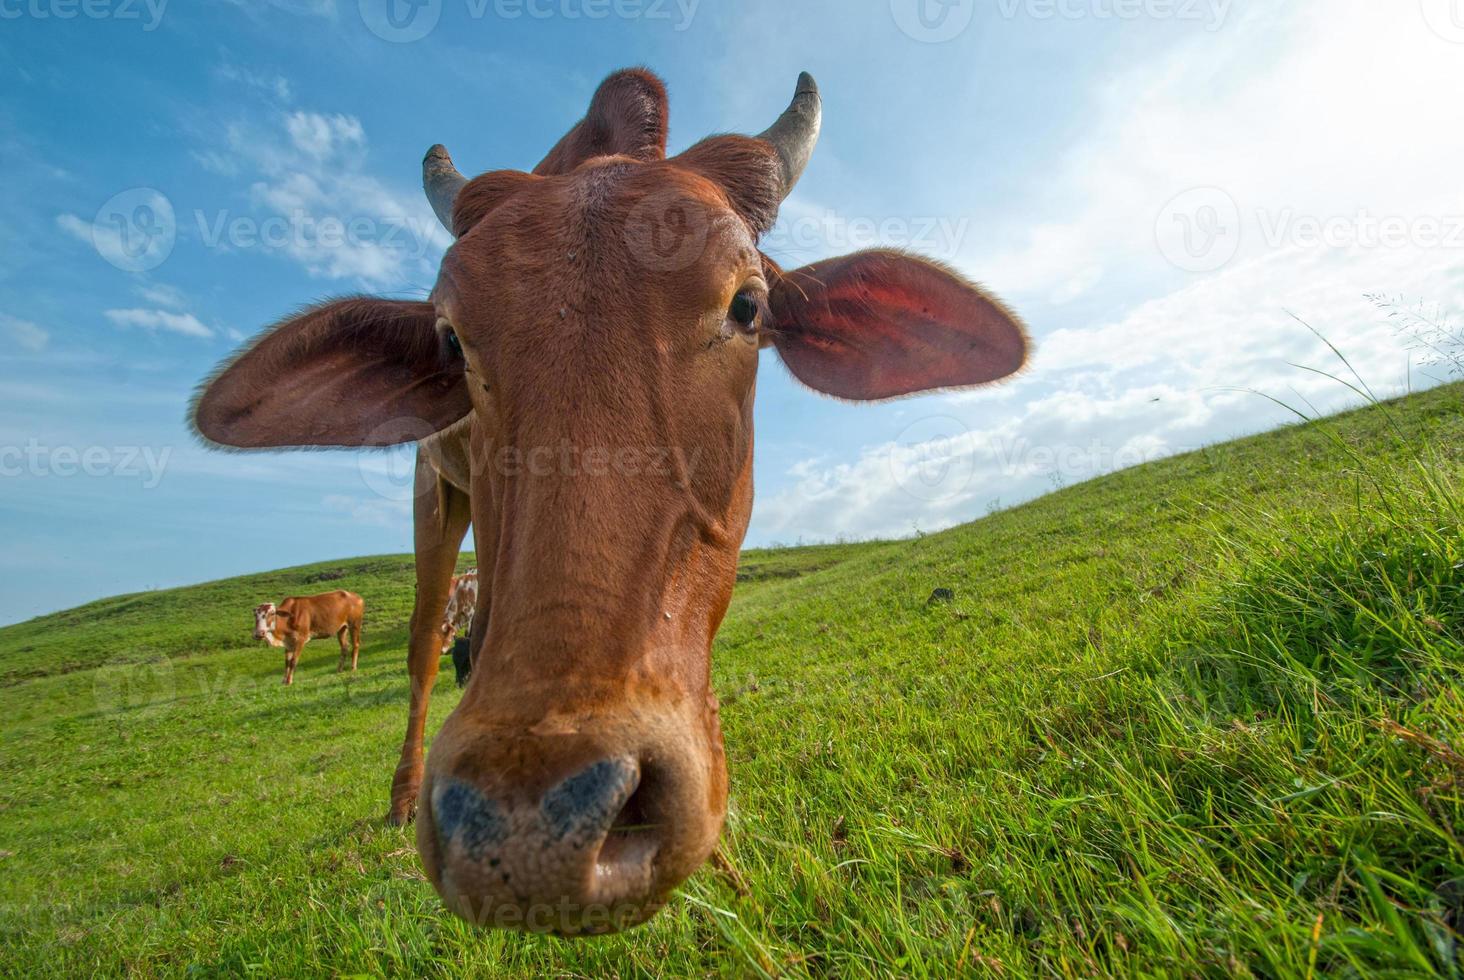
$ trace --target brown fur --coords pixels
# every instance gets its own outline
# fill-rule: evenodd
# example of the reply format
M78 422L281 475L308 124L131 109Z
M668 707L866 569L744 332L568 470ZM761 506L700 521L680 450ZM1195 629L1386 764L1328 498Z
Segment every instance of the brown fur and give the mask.
M715 137L664 160L665 93L649 74L635 70L606 80L586 116L530 175L499 172L478 177L459 193L451 220L459 240L445 257L430 303L330 304L286 322L225 370L199 398L195 419L203 436L223 445L371 445L387 424L406 415L436 429L418 444L415 523L417 590L409 642L410 714L387 816L400 824L421 804L417 843L430 877L454 909L473 919L558 900L580 910L616 898L627 915L604 925L573 917L555 931L600 931L641 921L713 851L726 808L727 775L710 665L711 642L727 610L752 505L753 404L760 346L774 346L802 381L841 398L872 399L992 381L1020 368L1028 346L1020 322L993 298L945 268L891 251L862 253L783 274L756 246L776 215L784 174L771 146L745 137ZM634 817L648 826L649 864L634 864L622 849L573 856L542 841L543 861L522 863L542 847L531 826L539 798L602 760L620 760L637 772ZM461 701L438 733L425 776L421 748L442 646L440 628L459 547L471 520L481 575L471 640L475 668ZM478 795L526 820L502 858L522 876L513 881L441 826L435 796L445 788ZM729 309L744 291L763 313L751 329L735 321Z

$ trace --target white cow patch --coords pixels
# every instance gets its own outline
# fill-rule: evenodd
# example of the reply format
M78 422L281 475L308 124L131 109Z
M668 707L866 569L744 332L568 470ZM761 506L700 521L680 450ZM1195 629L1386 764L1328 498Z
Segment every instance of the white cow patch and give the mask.
M444 651L450 647L456 635L470 631L478 596L478 571L474 568L459 576L454 577L441 628Z

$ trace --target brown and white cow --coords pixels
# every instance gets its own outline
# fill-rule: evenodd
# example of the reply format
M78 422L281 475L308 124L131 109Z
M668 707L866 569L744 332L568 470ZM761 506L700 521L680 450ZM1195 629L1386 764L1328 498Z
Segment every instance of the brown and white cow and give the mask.
M351 671L357 670L365 601L358 595L344 590L310 596L285 598L278 604L267 602L255 607L254 638L285 649L285 669L283 683L290 686L301 651L311 638L336 637L341 645L337 672L344 672L349 655Z
M713 136L668 160L666 91L649 71L612 74L597 91L586 114L531 173L499 170L466 180L439 145L424 160L424 184L436 212L456 237L427 300L347 298L310 308L267 331L205 385L193 409L197 432L214 443L236 448L379 446L418 439L415 531L417 587L409 648L410 711L388 819L403 823L417 806L417 847L430 878L450 908L478 924L574 934L620 929L649 918L716 847L729 789L709 651L730 599L752 504L753 401L760 350L771 348L803 384L842 399L869 401L997 381L1021 369L1029 346L1020 320L991 295L945 267L901 252L873 250L784 271L757 248L811 156L821 123L821 95L805 73L786 112L761 136ZM441 651L440 626L461 541L471 521L482 577L471 641L476 669L422 764L423 728Z
M440 629L442 636L442 653L450 650L458 633L470 630L478 599L478 570L474 568L452 578L451 586Z

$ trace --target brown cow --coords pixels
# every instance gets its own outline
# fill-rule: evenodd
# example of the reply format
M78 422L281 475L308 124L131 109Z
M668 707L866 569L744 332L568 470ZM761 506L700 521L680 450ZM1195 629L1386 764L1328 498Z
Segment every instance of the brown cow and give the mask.
M255 608L254 639L266 641L271 647L285 647L285 669L283 683L290 686L293 682L293 674L301 652L310 639L335 636L341 644L337 672L344 672L349 654L351 671L355 671L358 665L364 606L361 596L347 591L336 591L306 597L288 597L277 604L268 601Z
M612 931L647 919L714 850L725 814L728 782L716 698L710 682L710 645L729 603L752 504L753 399L760 349L771 348L805 385L847 400L876 400L1001 380L1024 365L1028 342L1019 320L992 296L945 267L902 253L875 249L785 272L757 249L811 155L821 123L821 99L811 77L801 76L790 108L760 137L714 136L666 159L666 91L648 71L615 73L597 91L586 115L531 173L499 171L466 180L439 145L424 160L424 183L437 214L457 237L427 301L348 298L313 307L275 326L204 386L193 412L201 436L226 447L379 446L418 439L415 528L417 587L410 639L411 708L388 819L402 823L418 807L417 844L428 875L450 908L477 924L573 934ZM421 743L441 649L439 629L460 544L471 520L482 577L471 642L477 668L436 738L424 778Z
M478 569L470 569L461 575L452 577L451 586L440 629L442 636L442 653L450 650L458 633L470 629L478 598Z

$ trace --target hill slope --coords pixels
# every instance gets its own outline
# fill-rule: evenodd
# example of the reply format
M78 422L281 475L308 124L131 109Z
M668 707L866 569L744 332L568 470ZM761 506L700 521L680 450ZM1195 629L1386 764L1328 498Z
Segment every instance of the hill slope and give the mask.
M1460 385L1304 427L1292 428L1113 475L940 534L898 542L749 553L714 655L734 791L720 867L706 867L649 927L593 943L473 932L445 914L419 872L409 833L380 824L405 714L404 643L413 584L407 557L358 559L110 600L0 630L0 975L92 972L441 975L780 974L979 974L1445 972L1458 968L1455 931L1464 917L1463 755L1464 536L1450 483L1461 470ZM308 646L293 689L279 686L280 657L249 643L249 610L261 599L336 586L362 592L369 608L360 674L337 677L329 643ZM432 728L458 700L450 682L438 686ZM955 602L926 604L933 588L953 589Z

